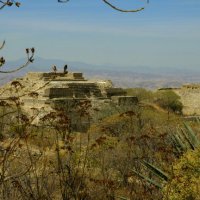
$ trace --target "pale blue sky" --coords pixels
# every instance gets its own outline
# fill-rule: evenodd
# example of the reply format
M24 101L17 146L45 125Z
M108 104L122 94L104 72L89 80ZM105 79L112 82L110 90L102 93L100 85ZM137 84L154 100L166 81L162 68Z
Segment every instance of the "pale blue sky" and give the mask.
M20 8L12 7L3 9L0 13L0 40L6 40L7 44L5 48L0 54L9 60L15 60L24 56L23 52L24 48L34 46L38 57L53 58L69 61L79 61L94 64L109 64L125 66L142 66L169 67L177 66L178 67L200 67L200 0L150 0L150 4L146 6L144 11L137 13L120 13L111 9L100 0L72 0L66 4L58 4L56 0L21 0L22 5ZM143 5L147 5L141 0L110 0L123 8L134 8Z

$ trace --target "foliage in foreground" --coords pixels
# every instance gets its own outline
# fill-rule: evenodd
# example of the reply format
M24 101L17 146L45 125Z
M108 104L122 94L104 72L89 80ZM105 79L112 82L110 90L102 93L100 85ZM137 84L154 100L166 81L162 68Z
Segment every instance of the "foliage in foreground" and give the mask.
M196 200L200 199L200 148L196 148L198 149L188 151L188 152L183 155L173 166L173 177L168 184L164 187L163 191L164 195L164 199L173 200L187 200L185 199L192 200Z
M200 151L199 146L200 142L198 138L191 128L191 127L185 124L185 130L182 130L182 134L178 133L172 135L173 140L174 142L174 146L177 151L181 157L178 158L175 163L172 163L171 168L171 172L167 174L160 169L148 162L142 160L141 164L155 176L153 176L149 177L133 169L133 171L136 175L144 180L149 184L153 185L163 191L163 199L178 200L183 200L187 199L192 200L198 199L200 198L199 194L200 190L199 186L200 180ZM156 180L155 177L156 176L158 180Z
M163 194L161 190L153 184L138 176L135 172L158 182L158 178L152 171L146 170L148 162L170 175L173 164L182 154L174 145L174 133L188 128L183 126L183 121L178 115L161 110L151 104L144 104L121 108L116 110L116 107L110 107L109 113L100 113L107 109L100 110L95 113L96 118L87 133L76 133L71 130L71 121L69 117L69 113L65 110L59 109L49 113L42 117L40 126L32 124L34 116L30 117L21 110L21 105L20 98L10 98L7 104L1 100L1 118L0 122L1 140L0 145L1 149L0 160L0 199L6 200L11 199L16 200L41 199L70 199L95 199L99 200L104 199L112 200L117 199L134 199L138 200L163 199ZM87 102L82 102L78 109L76 114L80 115L79 119L84 121L84 117L91 118L90 106L81 106L82 105L88 105ZM36 117L40 111L35 109ZM187 151L188 144L184 147ZM191 138L195 139L192 133ZM184 135L181 135L182 140Z

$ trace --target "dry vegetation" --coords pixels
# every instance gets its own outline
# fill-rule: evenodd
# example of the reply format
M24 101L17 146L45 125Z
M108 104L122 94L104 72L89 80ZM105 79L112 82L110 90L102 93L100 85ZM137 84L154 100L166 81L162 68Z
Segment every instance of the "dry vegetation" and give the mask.
M62 106L42 117L39 124L33 124L34 119L43 111L32 108L34 114L30 116L22 111L22 102L18 92L22 86L16 81L10 85L15 91L13 96L0 100L0 199L5 200L86 200L99 200L153 200L157 199L184 200L198 200L200 192L199 183L200 179L199 144L199 120L190 122L190 126L182 120L181 112L182 106L177 95L171 92L162 92L154 93L141 89L128 89L128 94L137 96L140 101L138 105L132 105L128 107L106 106L100 110L93 110L89 100L78 103L73 112L79 116L79 121L87 119L90 124L89 131L82 133L73 132L69 111L61 108ZM27 63L10 71L0 71L0 73L8 73L18 71L33 61L35 49L26 49ZM0 1L0 9L14 5L19 7L21 3L11 0ZM123 12L136 12L144 9L128 10L123 10L113 5L107 1L103 0L104 3L116 10ZM5 59L0 57L0 67L5 64ZM33 98L37 98L37 93L29 91ZM3 42L0 49L4 48L5 42ZM66 0L57 2L69 2Z
M183 119L167 106L161 109L157 98L151 96L150 101L142 95L143 90L137 93L140 97L140 104L127 107L115 107L109 106L109 112L107 107L94 111L89 102L81 102L77 107L76 114L80 115L80 120L89 119L91 124L90 129L84 133L73 132L70 119L69 114L66 110L57 108L56 110L42 117L40 125L36 125L32 123L35 117L26 115L21 109L21 102L19 97L10 97L7 101L1 100L0 105L1 109L0 126L1 137L0 148L0 199L4 200L11 199L32 199L36 200L43 199L97 199L101 200L106 199L161 199L167 196L172 199L173 195L166 190L168 182L163 182L155 171L156 167L173 177L174 172L173 165L181 156L185 152L191 149L196 150L195 141L188 143L189 137L184 139L179 132L187 133L187 127L183 125ZM197 133L199 130L199 124L193 121L192 125ZM174 139L177 137L182 138L184 145ZM17 84L11 84L17 90ZM197 181L200 173L197 173Z

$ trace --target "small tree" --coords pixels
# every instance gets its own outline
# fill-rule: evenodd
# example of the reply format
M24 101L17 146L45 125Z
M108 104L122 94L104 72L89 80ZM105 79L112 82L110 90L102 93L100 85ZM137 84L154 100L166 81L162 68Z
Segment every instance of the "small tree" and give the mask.
M180 114L182 113L182 110L183 106L181 102L180 101L180 97L172 91L170 90L161 90L155 93L155 102L161 107L168 110L168 112L170 111Z
M149 90L147 90L143 88L128 88L127 90L126 88L127 94L127 95L134 96L136 96L137 97L139 101L149 102L153 102L153 92Z

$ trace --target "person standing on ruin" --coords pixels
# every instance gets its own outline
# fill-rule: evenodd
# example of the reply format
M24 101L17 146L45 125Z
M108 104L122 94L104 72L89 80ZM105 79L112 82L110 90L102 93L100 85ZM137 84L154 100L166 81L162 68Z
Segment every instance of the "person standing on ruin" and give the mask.
M67 69L68 69L67 63L64 67L64 74L67 74L68 73Z
M52 69L55 74L57 71L57 67L54 65L53 67L52 65Z

